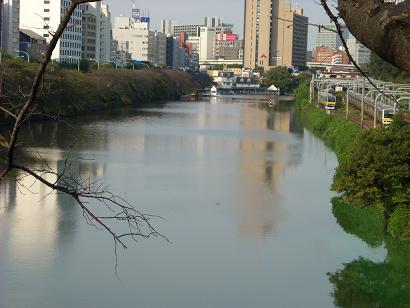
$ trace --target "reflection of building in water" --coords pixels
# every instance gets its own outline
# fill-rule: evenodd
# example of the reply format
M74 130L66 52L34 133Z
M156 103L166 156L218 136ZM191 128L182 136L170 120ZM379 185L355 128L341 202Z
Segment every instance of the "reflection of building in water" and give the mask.
M70 239L74 234L75 226L82 213L77 207L74 199L64 194L58 194L33 178L20 173L17 176L19 180L18 186L15 178L10 178L2 183L0 187L0 215L3 214L3 222L0 226L0 234L6 231L8 240L5 249L9 254L17 257L19 263L25 260L34 258L39 266L46 266L52 259L57 257L58 253L64 251L63 247L71 243ZM98 164L93 161L88 162L73 160L66 165L65 158L66 154L57 150L49 149L38 149L50 169L60 174L68 167L67 175L78 178L80 174L83 179L89 178L92 180L103 175L105 168L105 164ZM48 174L43 177L52 183L56 181L57 176ZM41 168L41 165L29 165L32 169ZM73 180L70 184L76 187L77 183ZM60 240L61 235L65 238Z
M37 261L39 266L44 266L51 260L47 259L54 254L49 252L54 250L57 237L58 237L58 220L60 213L60 209L57 205L57 195L54 194L42 184L30 177L22 177L19 175L20 179L17 191L15 182L11 179L4 183L0 197L0 207L8 206L5 215L6 221L0 228L7 228L8 236L8 246L3 248L11 255L16 257L16 262L23 263L25 259L30 259L34 256L42 256ZM48 180L55 181L55 177L50 175L44 177ZM57 168L51 162L50 167Z
M264 134L260 137L246 138L241 141L240 148L242 159L239 166L241 173L239 179L241 187L241 216L240 228L241 234L251 236L261 236L274 233L277 226L284 217L284 210L281 206L281 199L279 183L285 172L291 166L297 164L301 161L301 150L302 142L295 142L295 136L289 135L299 128L294 125L295 121L293 112L288 108L280 111L266 110L265 106L249 105L244 105L242 115L242 130ZM292 153L299 153L298 156Z

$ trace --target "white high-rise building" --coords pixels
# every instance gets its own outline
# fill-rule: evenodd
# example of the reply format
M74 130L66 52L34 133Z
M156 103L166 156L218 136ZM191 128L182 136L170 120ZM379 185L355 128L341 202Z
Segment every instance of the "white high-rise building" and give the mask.
M350 37L347 41L348 48L353 58L359 66L367 65L370 61L371 51L367 48L354 37L350 35Z
M67 7L71 4L72 0L53 1L37 0L20 0L20 27L22 28L31 30L41 35L49 42L51 41L53 33L56 31L65 12ZM67 27L57 45L53 53L52 58L64 62L69 62L74 63L81 58L82 46L82 5L79 5L74 12Z
M111 14L108 5L102 2L95 2L83 4L83 47L82 45L83 53L83 58L87 59L91 57L85 57L84 55L94 55L92 58L102 62L106 62L110 61L111 55L111 45L112 41L111 28Z
M110 13L109 7L107 4L103 3L101 5L101 19L100 42L100 60L106 62L110 61L111 59L111 49L113 37L112 36L111 11Z
M132 60L155 62L155 45L153 39L155 36L154 32L149 30L149 24L138 22L130 18L120 16L122 17L116 17L114 22L115 26L113 30L113 37L118 43L118 51L124 51L130 54Z
M213 60L214 60L214 52L216 41L216 30L215 28L205 27L201 27L200 30L199 59L200 61Z
M1 7L0 11L1 17L1 49L2 49L11 55L16 56L18 55L19 43L19 22L20 0L4 0L0 1Z
M160 32L166 35L172 35L174 33L174 29L175 21L173 20L161 20L161 23Z
M221 27L222 25L222 19L220 17L214 16L216 17L204 17L204 21L203 26L206 27L212 28Z

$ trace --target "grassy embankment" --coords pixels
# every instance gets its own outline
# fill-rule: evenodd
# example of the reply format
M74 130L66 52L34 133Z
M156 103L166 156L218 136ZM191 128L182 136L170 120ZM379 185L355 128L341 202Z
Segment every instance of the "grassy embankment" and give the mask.
M110 69L95 70L85 73L70 69L64 68L56 64L50 64L44 78L37 101L36 113L70 116L80 113L86 113L90 111L101 110L130 105L141 106L148 102L179 99L182 95L193 93L210 84L206 76L192 74L175 70L145 69L138 70ZM15 59L6 59L0 66L0 74L2 105L7 107L19 104L24 100L23 93L28 93L39 64L31 64ZM0 120L7 118L4 114L0 114Z
M303 124L316 135L323 139L325 143L335 151L340 161L346 159L353 143L360 135L360 130L354 123L347 121L340 117L326 114L325 110L319 109L314 105L309 103L309 81L305 81L295 90L295 95L298 109L302 116Z
M410 133L410 126L403 124L400 118L396 118L395 123L388 128L382 127L363 132L353 123L339 116L327 115L325 111L309 103L309 81L304 81L296 91L296 101L304 125L323 140L330 147L336 152L339 160L339 167L337 168L332 189L341 193L341 200L364 210L359 212L366 216L368 206L380 212L385 221L384 225L389 234L398 239L410 240L410 141L408 137Z

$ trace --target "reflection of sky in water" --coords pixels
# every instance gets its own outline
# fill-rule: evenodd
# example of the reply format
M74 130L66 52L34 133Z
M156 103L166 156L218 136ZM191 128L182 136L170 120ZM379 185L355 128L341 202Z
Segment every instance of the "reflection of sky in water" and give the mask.
M383 248L371 249L358 239L343 232L331 214L330 199L333 195L329 190L336 158L321 142L298 126L293 109L286 103L272 109L262 104L214 103L171 103L163 107L98 118L73 120L74 131L65 125L52 123L33 124L33 135L41 155L55 169L63 169L63 159L72 144L77 144L72 152L74 173L103 180L114 191L124 195L142 211L163 216L168 221L158 223L161 231L173 241L172 245L156 240L136 244L120 257L120 282L113 275L113 259L111 241L107 235L88 226L70 198L59 195L42 196L49 192L36 183L23 182L38 194L23 194L10 182L1 187L0 208L7 206L0 214L0 307L109 307L118 306L117 298L121 298L121 306L133 306L137 297L140 307L326 307L332 304L331 288L325 273L337 271L341 264L362 256L382 261L386 254Z

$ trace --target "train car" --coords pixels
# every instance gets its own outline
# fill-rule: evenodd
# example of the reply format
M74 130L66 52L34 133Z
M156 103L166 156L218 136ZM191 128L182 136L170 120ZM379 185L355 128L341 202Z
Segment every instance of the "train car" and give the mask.
M393 122L393 118L395 113L395 110L393 106L380 102L376 106L376 118L377 122L381 123L384 125L389 125ZM369 117L374 118L374 111L375 105L373 100L366 98L364 101L364 113L368 115ZM349 96L349 103L354 104L359 110L361 107L361 103L362 99L361 94L356 93L350 90L348 94Z
M319 93L319 103L324 109L329 110L335 110L336 108L336 98L333 94L323 91Z
M394 112L394 108L390 108L392 107L388 108L382 109L382 121L383 125L389 125L393 122L393 118L395 113Z

